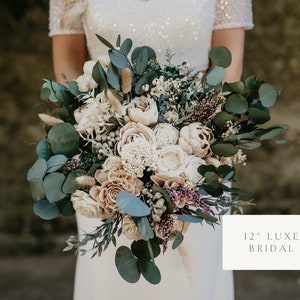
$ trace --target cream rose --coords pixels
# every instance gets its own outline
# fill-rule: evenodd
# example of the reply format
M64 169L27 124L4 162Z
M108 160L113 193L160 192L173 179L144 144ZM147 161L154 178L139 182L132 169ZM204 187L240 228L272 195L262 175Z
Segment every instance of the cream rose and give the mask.
M193 154L197 156L202 158L206 156L211 152L210 145L214 141L214 137L212 131L207 127L200 123L196 122L183 127L180 131L179 145L187 154L191 155Z
M165 146L159 151L158 164L158 172L163 173L171 177L177 176L184 172L185 164L187 156L187 154L182 150L180 146L176 145L168 145L170 146Z
M190 155L189 155L187 159L185 168L184 173L188 180L194 185L198 183L202 178L202 177L197 170L200 165L206 165L206 162L202 158Z
M156 125L154 129L154 133L157 143L158 150L165 146L170 145L175 145L177 142L179 138L179 132L175 127L168 123L160 123Z
M100 186L96 185L91 188L89 192L92 198L96 200L99 204L101 210L102 218L107 218L111 216L116 211L121 212L116 202L116 198L119 192L126 191L134 195L138 196L141 191L143 187L143 182L134 176L131 175L126 172L127 171L121 170L113 172L103 173L98 169L95 174L96 180L102 184Z
M77 78L76 81L78 83L78 87L81 92L87 92L93 90L97 85L92 76L92 71L95 64L95 62L93 61L86 61L83 67L83 71L84 73Z
M144 139L153 145L156 145L156 142L155 137L153 132L150 128L146 126L141 123L130 122L123 126L120 130L120 140L117 147L119 154L121 151L123 146L134 141L135 139L140 138Z
M71 199L72 203L73 203L74 210L80 214L89 218L98 218L102 216L102 212L99 203L93 199L90 195L85 192L80 190L77 190L72 194Z
M154 99L148 97L142 96L140 97L136 97L132 99L128 107L128 115L131 121L135 122L139 122L147 126L147 125L154 124L157 122L158 118L158 110L157 105Z

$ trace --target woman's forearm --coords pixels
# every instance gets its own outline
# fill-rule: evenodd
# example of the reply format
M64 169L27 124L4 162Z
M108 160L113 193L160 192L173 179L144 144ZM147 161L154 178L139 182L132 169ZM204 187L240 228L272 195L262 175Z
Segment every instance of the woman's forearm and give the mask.
M53 66L55 80L59 82L65 81L64 75L68 81L70 81L78 77L82 72L83 65L86 59L87 52L86 48L86 44L85 35L81 34L75 34L73 35L57 35L52 37L52 44Z
M226 70L224 82L232 82L239 81L241 78L243 67L244 46L245 32L244 28L234 28L230 29L222 29L213 31L212 40L212 47L221 46L227 47L231 51L232 57L232 62L230 66Z

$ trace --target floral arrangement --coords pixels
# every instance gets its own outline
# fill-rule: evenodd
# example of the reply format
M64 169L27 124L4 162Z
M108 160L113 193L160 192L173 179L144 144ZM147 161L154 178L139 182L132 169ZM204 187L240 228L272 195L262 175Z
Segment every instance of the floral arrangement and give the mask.
M36 151L38 158L28 172L27 176L34 201L33 209L36 215L47 220L55 218L60 214L68 217L76 212L90 218L99 218L99 225L94 232L86 233L84 237L71 236L68 240L66 250L74 249L78 252L86 253L88 244L95 255L99 255L112 243L116 246L118 237L122 234L132 241L131 248L121 245L116 251L116 266L121 276L128 282L137 282L141 274L152 284L159 284L161 277L159 269L154 258L166 251L171 241L173 250L179 246L190 223L207 223L213 226L220 222L220 216L232 208L242 211L242 205L249 203L241 197L248 193L230 184L235 181L235 165L246 162L245 150L258 148L263 140L274 139L288 130L286 124L261 128L270 118L269 108L275 103L277 96L276 88L254 76L247 78L245 82L223 83L224 69L231 64L231 53L224 47L213 48L209 54L214 67L204 74L189 69L186 61L178 66L171 64L173 53L166 51L166 65L162 66L157 62L155 51L146 45L132 50L132 39L125 39L122 43L119 35L115 46L99 35L99 40L109 48L107 60L85 62L83 75L73 81L61 84L46 79L41 89L41 99L56 104L51 114L39 114L40 119L45 123L46 137L37 144Z

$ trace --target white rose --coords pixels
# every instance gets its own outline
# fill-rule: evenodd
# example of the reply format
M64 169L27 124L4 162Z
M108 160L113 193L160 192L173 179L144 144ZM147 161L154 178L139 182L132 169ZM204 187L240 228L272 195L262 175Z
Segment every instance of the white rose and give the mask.
M161 149L159 153L158 166L158 171L172 177L177 176L184 172L187 155L181 148L180 146L176 145L168 145L170 146L165 146Z
M210 144L214 141L214 137L212 131L207 127L198 122L195 122L183 127L180 131L179 145L187 154L191 155L193 154L202 158L206 156L211 153Z
M74 210L80 214L89 218L100 218L102 215L100 207L98 202L91 197L90 195L85 192L80 190L77 190L72 194L71 199L71 200L73 204Z
M151 124L153 124L157 122L158 118L158 112L157 105L154 99L143 96L139 97L135 97L130 103L128 107L128 115L131 121L135 122L139 122L147 126Z
M202 178L202 177L197 170L200 165L206 165L206 163L202 158L190 155L187 159L186 168L185 167L184 173L188 180L194 185L198 183Z
M96 63L97 62L93 61L89 60L91 61L87 61L84 63L83 70L84 74L91 75L92 75L92 72L94 67Z
M75 81L78 83L78 87L81 92L87 92L93 90L97 85L92 76L92 71L95 64L95 62L93 61L86 61L83 67L83 74L78 77Z
M154 130L155 138L156 136L157 145L158 149L160 149L165 146L170 145L174 145L177 143L179 136L179 131L169 123L160 123L158 124L157 124Z

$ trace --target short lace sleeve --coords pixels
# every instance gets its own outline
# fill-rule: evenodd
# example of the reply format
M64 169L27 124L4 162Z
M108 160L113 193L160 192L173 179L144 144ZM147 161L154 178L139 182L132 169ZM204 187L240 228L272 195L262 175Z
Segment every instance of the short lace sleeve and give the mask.
M75 0L50 0L49 9L49 36L59 35L64 34L79 34L84 33L83 26L81 21L78 21L63 27L62 24L62 19L67 11L75 4Z
M253 25L252 2L251 0L216 0L216 12L214 25L214 29L223 29L230 28L243 27L246 29L252 29L254 25Z

